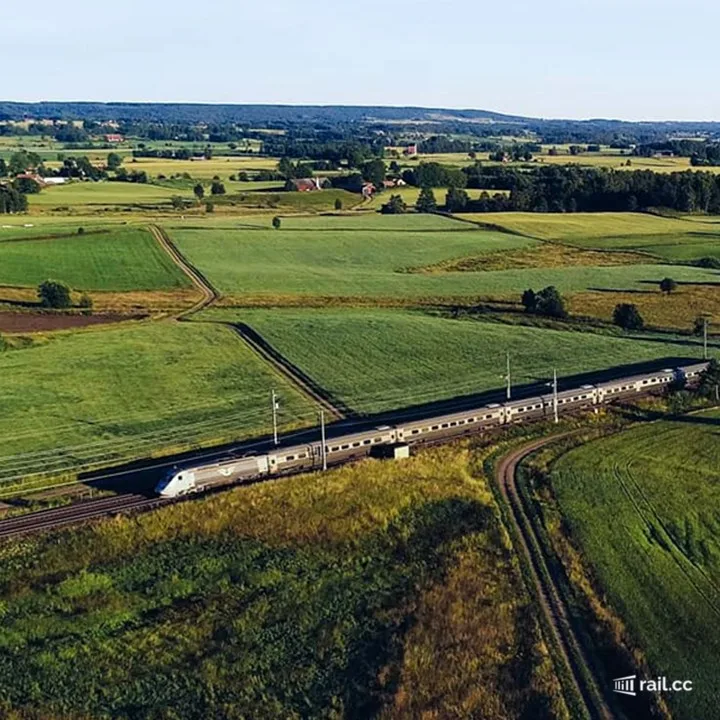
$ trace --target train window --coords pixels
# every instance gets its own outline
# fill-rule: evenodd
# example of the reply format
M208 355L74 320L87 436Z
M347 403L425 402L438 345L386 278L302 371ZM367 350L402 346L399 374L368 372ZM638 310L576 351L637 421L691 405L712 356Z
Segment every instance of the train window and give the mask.
M331 448L330 449L331 452L336 452L340 450L340 447L336 446Z
M418 429L413 429L411 434L413 434L414 435L419 433L421 431Z
M457 425L457 422L453 421L452 420L449 424L448 422L448 427L453 427Z
M443 428L447 428L448 427L448 423L444 423L439 427Z
M648 382L647 380L643 380L642 383L643 384L647 384Z
M343 450L349 449L350 445L348 444L343 444L340 449Z
M477 419L473 417L474 418L469 418L467 419L467 423L472 423L476 422Z
M369 439L367 439L363 441L363 445L366 445L371 444L372 441Z
M431 430L435 430L439 429L439 426L435 425L430 427Z

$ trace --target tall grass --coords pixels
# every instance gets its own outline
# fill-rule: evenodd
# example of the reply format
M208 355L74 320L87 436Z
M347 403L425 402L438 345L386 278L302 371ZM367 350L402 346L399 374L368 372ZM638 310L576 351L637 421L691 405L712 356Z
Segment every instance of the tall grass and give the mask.
M483 476L476 475L467 447L435 449L399 465L370 460L321 475L310 475L241 489L141 515L5 545L0 548L0 586L3 622L0 633L0 707L4 710L93 717L273 718L282 717L443 717L459 713L465 717L568 717Z

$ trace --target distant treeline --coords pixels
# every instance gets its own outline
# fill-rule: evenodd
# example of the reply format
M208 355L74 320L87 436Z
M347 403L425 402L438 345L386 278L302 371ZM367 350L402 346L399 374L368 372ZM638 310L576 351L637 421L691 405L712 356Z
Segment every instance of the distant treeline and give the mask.
M655 173L651 171L628 171L604 169L589 169L570 166L560 167L542 167L523 170L503 167L485 167L477 165L464 169L468 187L485 189L510 190L510 195L501 194L468 201L466 210L478 212L511 211L552 212L618 212L660 207L683 212L707 212L713 214L720 213L720 177L712 173L692 171L669 173Z
M646 157L664 153L682 157L689 157L693 166L715 166L720 165L720 143L697 140L669 140L667 141L643 144L636 147L633 151L635 155Z
M175 140L229 142L249 133L262 129L297 131L293 143L302 138L313 141L322 140L316 133L323 133L325 140L340 140L351 135L384 138L386 145L393 145L414 135L419 142L429 133L467 136L459 152L466 152L467 143L477 139L509 135L531 139L534 135L545 144L592 143L623 145L661 142L678 135L720 137L720 123L698 122L627 122L615 120L550 120L507 115L486 111L406 107L321 106L190 104L96 103L59 102L29 103L0 102L0 120L53 120L65 125L57 131L39 123L31 126L30 133L50 134L65 142L84 142L94 127L118 123L117 132L154 140ZM295 156L289 146L283 151L268 154ZM72 129L70 121L86 121L84 127ZM275 137L264 134L257 139L278 142ZM11 128L5 132L22 132L20 128Z

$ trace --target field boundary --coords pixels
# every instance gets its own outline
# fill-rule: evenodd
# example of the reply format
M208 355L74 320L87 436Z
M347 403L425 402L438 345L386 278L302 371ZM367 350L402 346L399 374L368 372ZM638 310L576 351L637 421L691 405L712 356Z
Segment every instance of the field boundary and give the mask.
M245 323L226 323L263 361L268 363L278 371L290 384L319 405L330 414L332 418L339 420L357 416L355 412L343 403L337 401L310 377L281 354L256 331Z
M183 311L176 316L178 320L182 320L195 313L207 308L220 297L220 293L216 290L199 270L186 259L163 228L153 224L148 227L152 235L164 251L169 255L172 260L190 280L193 285L199 290L202 296L195 304L188 309Z

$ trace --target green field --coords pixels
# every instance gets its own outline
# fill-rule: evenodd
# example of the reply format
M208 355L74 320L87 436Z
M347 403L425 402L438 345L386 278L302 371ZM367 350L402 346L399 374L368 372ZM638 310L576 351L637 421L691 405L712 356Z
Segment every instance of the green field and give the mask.
M393 233L380 229L313 233L292 229L276 231L247 230L221 231L172 230L171 234L184 254L223 292L270 295L284 294L350 296L423 296L449 294L483 293L487 282L463 273L448 277L400 273L403 269L451 258L526 246L535 241L503 233L476 231L402 231ZM359 217L361 226L369 222L363 217Z
M285 427L314 416L307 402L269 369L232 331L224 327L157 322L53 337L23 349L0 352L0 435L3 439L0 455L0 481L6 483L34 473L49 472L101 462L106 464L168 448L180 449L198 441L220 440L266 432L271 422L268 399L273 386L281 395L281 421Z
M717 436L720 414L716 411L644 425L610 438L595 441L567 453L556 462L551 481L572 534L595 571L604 593L628 625L634 640L645 651L652 674L695 681L693 692L666 695L676 718L692 720L717 716L717 697L720 692L717 663L720 652L720 637L717 632L720 613L720 490L717 484L720 449Z
M297 216L290 216L282 218L282 229L297 230L345 230L350 231L369 230L391 232L426 231L476 230L472 225L450 217L432 214L421 214L385 215L373 212L358 212L346 214L318 215L309 217Z
M464 213L459 217L487 223L497 224L510 230L545 240L565 240L574 242L592 238L621 237L636 235L682 234L699 230L698 225L688 220L637 213L595 213L549 214L513 212L509 213Z
M44 240L24 240L0 242L0 284L32 287L49 278L60 280L75 289L117 291L174 289L188 287L190 283L187 277L175 264L147 230L136 228L122 228L107 233L78 235Z
M4 717L172 719L384 718L437 717L437 708L462 707L462 716L501 720L511 717L568 719L560 689L487 485L472 454L462 447L436 449L399 464L369 461L319 475L308 475L236 489L224 494L48 536L35 536L1 546L0 712Z
M518 384L545 379L552 376L553 366L561 376L670 356L702 356L700 345L606 336L583 332L560 331L487 322L450 320L408 311L376 310L217 310L203 312L203 317L248 323L280 352L336 397L358 411L372 412L502 388L506 352L511 351L514 381Z
M468 232L453 231L422 232L344 231L310 233L290 229L281 231L227 230L172 230L171 234L184 254L224 293L271 297L287 295L305 296L419 298L471 295L483 296L514 295L529 287L538 288L555 284L563 293L593 288L638 290L656 285L669 272L663 266L642 264L612 267L535 268L481 272L441 273L405 273L404 269L420 267L446 260L529 246L536 241L515 235L477 230ZM689 267L673 268L673 276L679 281L718 283L718 273Z
M65 207L86 210L117 206L135 206L168 204L174 195L192 197L192 190L166 188L150 184L100 181L101 182L74 182L66 185L46 188L37 194L28 196L29 208L31 212L35 210L47 210Z

